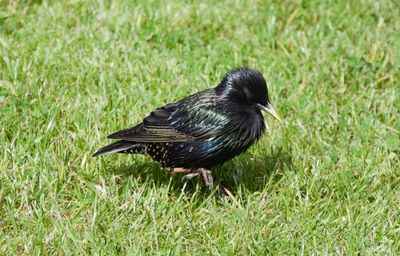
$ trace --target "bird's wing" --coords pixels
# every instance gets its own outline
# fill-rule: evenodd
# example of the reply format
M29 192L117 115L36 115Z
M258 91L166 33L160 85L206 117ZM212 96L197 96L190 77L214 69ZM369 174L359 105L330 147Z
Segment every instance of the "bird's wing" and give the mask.
M139 142L177 142L182 141L205 140L216 136L229 121L227 116L218 102L217 97L213 90L209 90L195 94L175 103L169 104L154 111L144 119L143 123L131 128L123 130L108 136L108 138L125 140Z

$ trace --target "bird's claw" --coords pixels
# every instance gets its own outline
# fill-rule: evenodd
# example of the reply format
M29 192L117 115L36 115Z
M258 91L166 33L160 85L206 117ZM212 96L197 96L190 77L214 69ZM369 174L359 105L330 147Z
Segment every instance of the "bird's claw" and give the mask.
M185 174L182 178L182 181L189 180L191 180L195 177L199 176L199 173L197 172L194 172L190 173L186 175Z

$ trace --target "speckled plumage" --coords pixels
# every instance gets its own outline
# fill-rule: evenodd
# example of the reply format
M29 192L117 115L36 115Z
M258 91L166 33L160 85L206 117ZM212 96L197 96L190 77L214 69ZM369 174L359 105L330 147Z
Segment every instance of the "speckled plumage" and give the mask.
M131 128L120 131L108 136L108 138L120 140L115 143L107 146L96 152L94 156L112 152L140 154L147 154L164 167L171 168L186 168L190 169L203 168L210 168L231 159L247 149L261 136L265 129L264 119L257 105L269 106L267 86L263 76L257 71L245 68L231 70L222 80L217 87L193 94L181 100L156 109L139 124Z

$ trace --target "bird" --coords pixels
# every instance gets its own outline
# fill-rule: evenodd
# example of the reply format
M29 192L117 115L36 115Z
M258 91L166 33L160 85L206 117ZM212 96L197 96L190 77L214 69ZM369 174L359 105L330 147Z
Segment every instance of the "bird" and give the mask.
M93 156L98 156L109 153L136 154L143 154L149 156L170 173L186 173L184 179L191 179L201 175L207 187L213 190L214 184L211 169L231 159L245 151L258 140L268 127L265 121L261 111L265 111L281 123L281 119L270 102L266 80L260 72L252 68L240 67L232 70L225 74L223 78L216 87L195 93L175 102L167 104L154 110L137 125L111 134L107 138L117 140L113 143L98 150Z

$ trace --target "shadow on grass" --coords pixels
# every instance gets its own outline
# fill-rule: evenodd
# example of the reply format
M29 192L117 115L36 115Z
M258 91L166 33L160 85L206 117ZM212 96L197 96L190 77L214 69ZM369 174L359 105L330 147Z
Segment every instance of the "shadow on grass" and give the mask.
M227 188L234 193L241 187L250 192L256 192L264 190L268 183L272 184L277 182L284 176L286 171L294 170L293 165L292 155L281 148L281 149L269 153L265 152L262 157L241 157L236 161L231 161L216 169L213 173L217 180Z
M293 170L293 163L291 154L280 149L274 152L262 154L266 157L251 159L247 154L232 161L229 161L221 166L217 166L213 170L214 183L222 185L230 190L235 195L240 186L250 192L255 192L263 190L268 183L274 183L281 179L286 171ZM114 166L110 171L124 179L124 177L133 177L139 184L143 184L151 182L154 186L158 187L170 184L170 189L171 193L181 193L183 186L189 192L194 192L198 183L206 191L205 187L200 178L195 178L190 181L182 181L183 174L170 174L150 159L146 158L144 162L139 160L137 164Z

